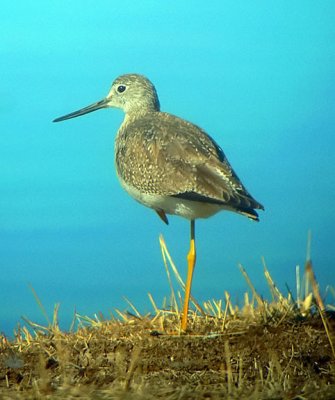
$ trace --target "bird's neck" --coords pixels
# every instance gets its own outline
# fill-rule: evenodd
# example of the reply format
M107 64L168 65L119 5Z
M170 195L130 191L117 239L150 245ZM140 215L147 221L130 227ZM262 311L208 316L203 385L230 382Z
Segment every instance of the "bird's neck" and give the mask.
M132 110L131 112L126 112L125 115L122 125L128 124L133 121L137 119L141 118L149 114L151 114L159 112L159 110L143 108L141 109Z
M150 113L159 112L160 110L160 106L159 101L157 97L143 98L144 97L136 98L136 97L130 102L126 102L123 107L123 111L125 112L127 119L128 117L133 118L137 118Z

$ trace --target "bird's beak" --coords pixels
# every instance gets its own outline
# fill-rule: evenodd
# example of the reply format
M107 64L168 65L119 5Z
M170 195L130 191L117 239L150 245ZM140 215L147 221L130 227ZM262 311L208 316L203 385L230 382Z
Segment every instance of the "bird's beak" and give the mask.
M106 98L102 100L92 104L86 107L71 113L55 119L54 118L53 122L58 122L77 117L97 110L100 109L108 107L108 98Z

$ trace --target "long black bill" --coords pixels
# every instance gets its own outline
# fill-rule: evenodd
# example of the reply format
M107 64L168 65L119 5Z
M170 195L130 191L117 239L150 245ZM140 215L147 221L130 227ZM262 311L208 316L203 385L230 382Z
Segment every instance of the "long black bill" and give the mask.
M92 104L86 107L71 113L55 119L54 118L53 122L58 122L77 117L97 110L100 109L108 107L108 99L104 99L100 101Z

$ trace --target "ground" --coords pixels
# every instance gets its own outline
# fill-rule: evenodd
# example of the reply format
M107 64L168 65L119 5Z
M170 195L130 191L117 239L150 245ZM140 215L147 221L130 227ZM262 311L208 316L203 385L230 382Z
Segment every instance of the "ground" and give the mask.
M152 315L142 316L131 302L127 301L132 313L117 311L118 316L106 321L102 316L93 318L76 315L75 324L67 333L58 328L58 305L50 322L41 302L33 290L34 295L47 323L45 327L25 319L26 325L17 330L12 341L0 334L0 399L34 400L43 399L95 399L151 400L158 399L174 400L249 399L288 399L292 400L317 399L335 399L335 308L333 304L325 304L314 275L311 261L307 259L303 281L297 283L295 300L290 290L286 298L278 289L264 264L264 275L269 287L272 299L268 302L257 293L244 268L240 266L241 271L250 289L245 295L243 305L233 305L229 294L225 292L225 300L210 300L200 305L193 297L186 333L180 330L182 295L174 290L171 280L171 273L167 274L171 291L169 298L160 309L149 294L154 311ZM184 285L163 243L162 252L167 271L169 266L183 289ZM334 288L329 287L329 293L335 294Z
M329 312L321 318L320 313L303 317L293 313L282 315L277 311L273 311L271 316L264 320L264 312L255 315L219 317L200 316L195 313L190 319L189 331L185 334L178 332L179 319L174 314L152 318L148 317L128 316L125 321L101 321L71 333L60 332L59 328L35 329L33 338L26 329L11 343L2 337L0 379L0 399L58 399L62 398L101 399L221 399L229 398L256 399L335 399L335 365L330 333L335 330L335 320Z

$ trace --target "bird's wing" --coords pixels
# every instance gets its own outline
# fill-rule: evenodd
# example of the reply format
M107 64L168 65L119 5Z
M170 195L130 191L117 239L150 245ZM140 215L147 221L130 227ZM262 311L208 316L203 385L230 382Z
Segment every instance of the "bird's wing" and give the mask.
M149 193L180 197L196 201L203 201L243 208L263 208L260 204L251 197L233 170L220 147L200 128L172 115L164 113L158 113L146 116L131 123L120 133L124 146L117 151L125 151L122 158L131 168L120 168L121 174L127 170L132 171L125 179L139 190Z

